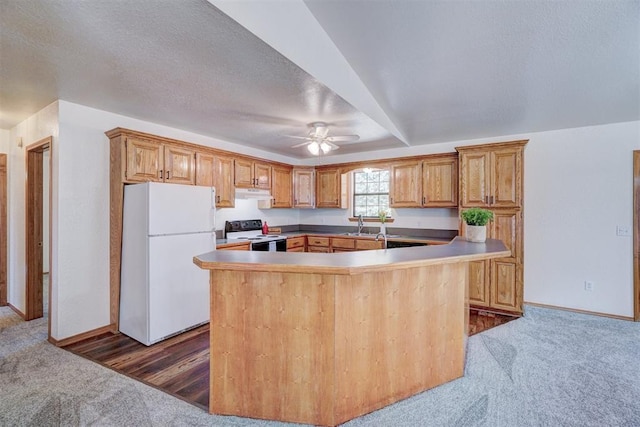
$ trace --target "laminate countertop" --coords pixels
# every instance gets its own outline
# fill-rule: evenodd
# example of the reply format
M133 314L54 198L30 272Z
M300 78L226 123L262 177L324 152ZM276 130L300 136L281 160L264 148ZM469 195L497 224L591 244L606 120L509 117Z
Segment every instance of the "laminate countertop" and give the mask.
M325 273L346 275L385 270L389 268L406 268L455 262L481 260L491 258L508 257L510 252L501 240L489 239L484 243L474 243L466 241L463 237L455 237L450 243L438 245L338 253L274 252L250 251L214 251L198 255L193 258L194 263L202 269L219 270L282 272Z

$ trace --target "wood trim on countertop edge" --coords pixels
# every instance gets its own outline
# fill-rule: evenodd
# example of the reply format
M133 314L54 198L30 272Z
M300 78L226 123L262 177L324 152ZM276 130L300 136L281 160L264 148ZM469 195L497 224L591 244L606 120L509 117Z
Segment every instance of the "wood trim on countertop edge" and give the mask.
M66 338L60 340L56 340L50 337L49 337L48 341L52 344L58 347L62 347L76 343L84 340L90 338L106 333L113 333L111 324L101 327Z
M525 301L524 304L535 307L567 311L580 314L591 315L610 318L618 320L630 321L634 321L633 317L617 315L599 312L584 310L552 305L546 304L537 303L529 302ZM525 311L525 318L526 316L526 309Z

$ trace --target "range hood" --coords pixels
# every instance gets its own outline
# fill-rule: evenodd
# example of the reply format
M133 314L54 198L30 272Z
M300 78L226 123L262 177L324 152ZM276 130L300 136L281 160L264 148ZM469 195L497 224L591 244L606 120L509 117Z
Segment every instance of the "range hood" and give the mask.
M235 193L235 199L245 199L266 200L271 200L272 198L270 191L265 189L247 188L236 188Z

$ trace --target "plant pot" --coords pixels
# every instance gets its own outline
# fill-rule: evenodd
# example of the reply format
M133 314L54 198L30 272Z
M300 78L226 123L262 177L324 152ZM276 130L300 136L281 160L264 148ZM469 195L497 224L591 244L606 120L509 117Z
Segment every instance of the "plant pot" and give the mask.
M466 239L471 242L482 243L486 242L486 226L476 226L466 225Z

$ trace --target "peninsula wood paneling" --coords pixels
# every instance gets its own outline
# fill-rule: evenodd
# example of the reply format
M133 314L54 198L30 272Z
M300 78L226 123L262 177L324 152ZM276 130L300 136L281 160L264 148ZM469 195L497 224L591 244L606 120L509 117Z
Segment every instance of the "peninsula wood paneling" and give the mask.
M335 348L336 357L335 422L341 423L427 389L462 376L464 367L466 327L465 314L466 263L459 263L392 271L380 274L365 274L336 277L336 325Z
M221 271L211 275L211 328L210 409L212 413L316 424L333 425L333 326L333 277L313 274L261 273Z
M467 262L445 264L342 276L308 273L279 273L219 270L211 273L210 408L211 413L324 425L336 425L463 375L467 321L466 306Z

